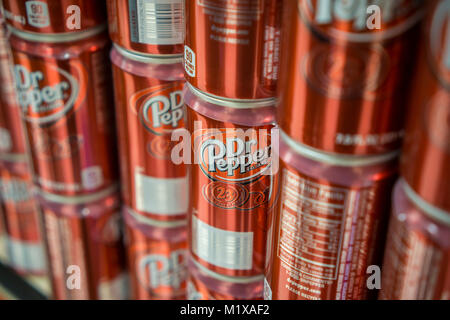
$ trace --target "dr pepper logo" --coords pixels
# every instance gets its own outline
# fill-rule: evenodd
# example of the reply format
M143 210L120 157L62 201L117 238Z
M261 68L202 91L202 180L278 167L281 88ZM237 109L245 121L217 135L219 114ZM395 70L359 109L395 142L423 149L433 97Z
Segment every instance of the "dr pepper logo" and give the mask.
M134 94L130 99L130 106L135 114L139 117L140 121L145 128L152 133L159 135L170 132L182 126L184 122L184 113L182 95L183 81L173 83L145 89Z
M237 182L244 183L253 181L258 179L270 169L271 157L271 150L269 130L260 129L247 131L236 129L220 129L215 130L208 130L203 134L196 138L195 142L199 157L198 162L202 171L211 179L218 180L225 182Z
M172 251L168 256L162 254L149 254L141 257L138 263L138 268L139 272L138 276L140 282L144 287L156 292L159 296L173 296L178 294L182 294L186 286L187 273L186 266L186 256L187 254L185 249L180 249Z
M81 63L72 61L68 62L68 66L64 69L55 64L43 63L36 62L26 66L18 64L14 65L15 79L19 103L23 111L23 115L26 120L33 123L41 124L55 122L64 117L76 111L82 104L86 96L86 81L87 77L84 68Z
M341 38L349 41L360 42L370 41L375 36L379 38L381 33L383 38L391 38L402 33L419 21L423 14L422 10L423 0L298 0L298 6L300 15L305 17L309 23L325 33L332 38ZM372 5L379 10L381 25L381 30L372 30L367 28L368 10Z

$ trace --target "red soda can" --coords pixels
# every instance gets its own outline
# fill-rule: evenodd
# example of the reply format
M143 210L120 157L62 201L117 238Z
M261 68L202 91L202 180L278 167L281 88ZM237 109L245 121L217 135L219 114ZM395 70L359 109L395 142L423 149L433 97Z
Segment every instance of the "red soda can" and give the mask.
M140 214L156 221L185 221L188 208L188 181L186 165L177 165L171 159L171 151L174 144L171 140L171 134L176 129L185 127L185 117L182 93L184 82L181 58L150 58L137 55L116 46L111 52L116 100L116 113L119 142L122 185L122 194L125 204Z
M12 66L12 58L9 43L9 34L0 13L0 80L2 85L0 87L0 158L8 161L21 161L25 152L25 144L22 125L22 121L20 115L20 109L17 102L15 92L15 85Z
M272 248L267 254L265 292L265 300L363 300L372 296L366 285L368 266L381 264L386 221L388 217L391 191L396 177L396 153L374 156L341 156L322 152L298 144L281 131L280 147L280 193L277 199L277 203L268 223L268 248Z
M264 37L262 42L263 46L262 67L261 75L262 81L262 88L272 94L277 91L277 86L279 73L281 38L282 15L283 3L286 0L266 0L264 8Z
M241 103L217 99L201 92L187 84L185 90L184 97L187 108L188 128L191 134L191 141L193 156L190 174L191 184L189 223L190 253L193 259L213 272L227 276L258 277L264 272L266 237L266 215L271 206L274 187L271 162L272 158L271 141L271 131L274 119L273 101L256 103Z
M126 245L130 275L130 279L132 299L143 300L182 300L186 298L187 264L187 247L186 222L148 224L154 222L134 212L129 208L124 208L123 213L126 231Z
M184 30L184 0L132 0L128 1L118 0L108 0L108 19L110 36L112 41L127 50L150 55L179 55L183 53Z
M13 51L16 85L19 103L22 109L26 137L30 147L31 167L35 181L38 187L47 192L68 196L75 196L92 193L107 188L117 181L117 172L114 117L110 92L109 41L105 33L74 41L72 36L53 38L55 43L38 42L20 39L27 34L15 31L10 41ZM73 42L65 43L72 38Z
M263 283L262 278L256 280L251 278L247 279L239 277L226 277L212 272L191 260L190 259L189 268L189 275L187 289L187 300L262 300L263 288Z
M364 155L381 154L400 149L404 130L404 116L407 104L405 93L409 91L409 70L414 67L419 22L423 15L423 1L419 0L366 1L354 0L298 0L286 2L284 12L283 43L281 63L280 94L278 113L278 121L280 128L296 141L323 151L343 154ZM380 25L370 24L379 20Z
M128 276L126 268L124 247L122 241L120 221L120 197L115 193L116 188L109 188L99 193L77 197L65 197L43 193L39 195L44 219L46 243L49 254L50 275L53 291L53 298L60 300L71 299L89 300L94 299L126 299L128 294Z
M66 33L85 32L106 23L106 6L104 0L62 0L58 1L50 0L3 0L4 14L6 22L10 25L19 30L31 33L36 33L50 35L58 35Z
M450 300L450 213L442 210L426 202L406 183L404 179L400 179L395 188L393 199L392 214L390 223L382 273L381 289L379 299L398 300Z
M192 85L202 91L217 96L233 99L263 99L275 96L275 92L271 92L271 85L264 87L261 72L261 66L263 59L263 43L265 28L264 12L272 9L270 5L264 5L274 1L260 0L250 1L240 0L234 1L212 0L187 0L186 5L186 29L184 58L186 80Z
M420 197L430 204L450 213L450 62L450 27L450 1L429 1L429 14L424 25L422 41L419 55L420 59L411 96L411 111L407 127L403 152L401 160L401 173L408 184Z
M6 236L6 241L9 260L9 265L17 272L24 275L45 275L47 271L47 258L42 233L41 215L38 205L33 196L31 183L32 179L28 171L28 167L26 162L7 162L3 161L0 165L0 191L1 207L0 211L4 217Z

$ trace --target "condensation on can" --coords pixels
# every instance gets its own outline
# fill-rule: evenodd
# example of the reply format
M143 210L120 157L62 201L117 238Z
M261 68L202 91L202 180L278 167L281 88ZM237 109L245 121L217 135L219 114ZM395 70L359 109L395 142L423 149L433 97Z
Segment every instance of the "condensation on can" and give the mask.
M279 88L278 122L281 129L298 142L324 151L342 154L365 155L381 154L394 151L400 148L404 134L404 118L408 105L407 101L410 85L410 70L414 68L420 21L423 16L423 1L411 0L376 1L342 0L331 1L325 0L296 0L285 2L282 51ZM380 26L369 29L366 25L366 17L369 4L377 4L381 11Z
M77 203L77 197L67 197L65 204L63 198L59 199L59 203L50 201L42 193L38 196L43 213L46 243L49 256L50 275L53 291L53 298L60 300L88 300L97 299L120 300L128 298L128 276L126 267L124 246L122 240L120 208L120 196L114 192L95 200L87 202L81 200Z
M112 41L127 50L136 52L147 55L181 55L183 52L184 30L184 0L173 0L169 1L161 0L132 0L128 1L118 0L108 0L108 19L110 36Z
M185 110L182 98L182 91L184 83L181 57L153 59L139 57L115 45L111 53L116 103L116 113L121 176L122 180L121 190L124 203L143 216L156 220L165 221L181 221L186 219L188 208L188 190L189 186L186 166L182 164L176 164L172 158L172 149L178 142L171 140L172 132L185 127Z
M106 6L104 0L63 0L59 1L49 0L30 1L26 0L3 0L4 16L7 23L19 30L30 33L53 35L58 35L70 33L81 33L106 23Z
M224 102L228 107L208 102L209 97L193 88L185 88L184 100L187 107L188 129L191 134L191 143L192 147L190 172L191 186L190 194L189 233L190 253L195 260L218 274L244 277L262 275L264 268L266 232L266 218L273 201L275 175L272 174L272 154L271 137L273 125L273 101L268 101L265 106Z
M116 183L118 176L116 153L114 112L112 97L110 93L111 83L109 60L109 40L106 33L101 33L89 38L71 42L70 46L65 43L43 43L23 40L13 34L10 40L12 46L17 93L25 130L25 134L30 149L31 167L35 184L45 191L66 196L76 196L100 191Z
M375 295L366 286L368 267L374 265L380 266L389 209L391 189L396 177L396 153L375 157L337 157L333 154L327 154L299 145L282 132L280 142L280 189L275 209L268 220L268 248L265 278L265 298L277 300L364 300Z
M393 199L392 211L382 271L381 287L379 298L386 300L450 300L450 212L446 212L427 203L414 192L404 179L400 179L395 188Z
M124 207L122 211L124 217L126 233L126 244L132 299L143 300L182 300L186 298L186 283L188 274L187 265L187 257L188 253L187 246L186 224L174 223L168 223L163 226L148 224L149 223L135 214L131 209Z

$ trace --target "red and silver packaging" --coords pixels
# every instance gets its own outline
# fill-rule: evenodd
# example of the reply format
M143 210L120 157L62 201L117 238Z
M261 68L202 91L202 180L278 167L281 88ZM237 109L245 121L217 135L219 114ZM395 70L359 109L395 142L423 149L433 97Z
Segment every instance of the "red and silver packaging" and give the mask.
M10 266L19 273L26 275L45 275L47 271L47 258L42 234L41 215L39 208L33 196L31 180L28 170L27 162L1 162L0 167L0 212L4 217L6 242L9 262Z
M401 174L414 191L428 203L450 213L450 62L450 1L429 1L429 15L424 26L421 48L419 55L420 59L411 96L411 111L407 127L403 152L401 160Z
M381 290L379 295L379 299L400 300L450 300L450 213L442 210L427 203L414 192L404 179L400 179L395 188L393 199L393 206L382 272Z
M126 247L127 251L132 299L143 300L181 300L186 298L186 283L188 274L187 265L187 247L186 222L149 224L149 220L134 212L129 208L123 208L123 214L125 222Z
M189 261L189 275L187 287L187 300L262 300L263 296L263 282L262 276L260 279L248 278L250 279L222 276L213 272L212 272L191 260Z
M12 66L12 58L9 43L9 34L0 13L0 81L2 85L0 87L0 158L4 160L11 161L23 160L23 156L25 153L25 145L20 109L17 102L15 92L15 85Z
M103 299L119 300L128 298L128 276L126 268L124 247L122 240L120 214L120 196L115 192L115 188L111 188L99 193L80 197L63 197L55 195L43 194L39 195L43 214L47 247L49 255L50 275L53 291L53 298L63 300L82 299L80 300Z
M410 69L415 66L415 55L419 30L419 22L423 16L423 0L366 1L354 0L297 0L286 1L283 20L283 43L279 86L280 90L278 121L280 128L296 141L320 150L341 154L372 155L394 151L400 149L404 131L404 116L407 104L405 93L409 92ZM382 10L378 19L367 13L372 3ZM382 22L377 27L377 20Z
M66 33L82 32L93 31L88 29L100 27L106 23L106 6L104 0L62 0L58 1L52 0L3 0L4 14L7 23L16 29L30 33L38 33L41 35L58 35Z
M186 30L184 54L186 80L195 87L202 91L213 95L231 99L261 99L270 98L275 96L273 83L262 76L262 64L264 57L263 50L265 43L264 39L266 26L272 25L272 21L278 22L276 18L270 18L271 14L276 15L277 6L274 0L236 1L210 0L186 0ZM273 69L266 65L267 72Z
M108 19L110 36L112 41L127 50L150 55L179 55L183 53L184 30L184 0L108 0Z
M274 190L274 176L272 172L272 163L271 136L274 120L274 101L255 103L242 103L220 100L201 92L187 84L184 93L184 97L187 108L188 128L191 135L192 154L190 170L189 242L193 259L213 272L224 275L239 277L259 277L264 271L266 232L266 217L272 203Z
M300 145L281 131L280 149L280 193L277 198L277 203L268 223L267 259L264 295L266 300L363 300L378 294L367 289L367 268L372 265L380 265L384 246L385 229L389 213L390 195L395 181L397 168L396 153L377 156L355 157L324 153L308 147Z
M37 42L21 39L28 35L15 31L10 40L13 52L17 93L25 128L25 134L30 147L31 167L36 184L46 192L68 196L88 194L107 188L117 181L118 177L116 156L114 114L112 97L110 93L111 83L109 64L109 40L105 32L91 37L76 40L73 36L53 38L56 43Z
M171 158L171 151L174 144L171 140L172 132L176 129L185 127L185 115L182 97L182 91L184 83L181 58L150 58L136 55L119 47L115 46L111 53L116 101L116 111L122 184L121 189L125 204L143 216L156 221L185 221L188 209L188 183L187 170L185 164L175 164Z

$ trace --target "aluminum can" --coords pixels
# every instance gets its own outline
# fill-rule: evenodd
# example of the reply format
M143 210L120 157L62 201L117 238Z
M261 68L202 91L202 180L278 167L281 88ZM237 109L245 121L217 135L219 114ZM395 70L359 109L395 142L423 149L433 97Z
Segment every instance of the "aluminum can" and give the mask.
M314 148L333 153L359 155L372 155L386 153L400 149L404 132L404 115L407 110L407 94L409 90L410 70L415 67L415 55L420 27L419 22L423 16L423 1L417 0L370 1L350 0L298 0L286 2L284 13L283 45L280 71L278 121L280 128L296 141ZM376 5L379 9L370 9L370 5Z
M271 84L265 87L261 73L262 69L265 23L264 14L266 10L271 10L271 5L264 5L271 1L261 0L249 1L241 0L233 1L211 0L186 0L186 30L184 54L186 80L195 87L204 92L217 96L232 99L262 99L275 96L275 92L271 91Z
M411 188L423 199L432 205L450 213L450 77L450 30L447 26L450 22L450 1L429 1L429 14L424 25L422 41L420 48L420 62L418 66L410 102L411 110L407 127L401 163L401 173Z
M10 267L22 275L45 275L47 271L47 259L42 232L41 215L39 207L33 196L31 181L32 181L26 162L7 162L3 161L0 165L0 213L2 214L5 225L5 238Z
M110 36L112 41L127 50L150 55L179 55L183 53L184 30L184 0L132 0L128 1L118 0L108 0L108 19Z
M0 87L0 159L10 161L14 161L21 160L25 151L25 144L22 123L20 115L20 109L17 102L15 92L15 85L12 66L12 58L9 43L9 34L0 12L0 80L2 85Z
M269 219L268 228L268 256L266 266L264 295L266 300L365 300L377 294L376 290L370 291L366 284L368 276L367 271L369 266L376 265L380 266L384 244L385 229L389 212L391 190L396 178L396 153L377 156L358 157L327 154L297 143L281 131L280 147L280 191L274 213Z
M43 35L59 35L67 33L80 33L99 26L106 23L106 6L104 0L61 0L57 1L53 0L3 0L4 14L6 22L15 28L25 32Z
M263 288L263 282L261 278L256 280L252 278L247 279L239 277L228 277L212 272L191 260L190 259L189 268L189 275L187 289L187 300L262 300Z
M385 300L450 300L450 213L442 210L428 203L419 196L402 178L397 182L393 197L392 211L385 254L383 263L381 287L379 298Z
M171 141L172 131L185 126L185 115L182 97L182 91L184 83L181 57L175 58L148 58L136 55L119 47L115 46L111 53L115 90L117 123L122 184L122 196L125 204L140 214L156 221L185 221L188 208L188 181L186 165L176 164L171 160L171 151L175 142Z
M31 167L36 185L45 191L66 196L75 196L92 193L107 188L116 182L118 178L116 151L115 124L112 97L110 93L111 87L110 67L108 63L109 41L106 32L87 38L76 40L69 34L67 38L57 37L61 42L38 42L22 39L27 34L14 30L11 37L17 93L24 123L26 138L30 147Z
M99 193L77 197L65 197L41 192L37 195L42 207L45 230L45 235L49 256L50 274L54 299L63 300L124 299L128 298L128 276L126 268L125 253L122 239L120 213L120 196L116 193L117 187L112 187Z
M126 232L126 245L128 260L132 298L138 300L182 300L186 298L186 283L188 274L187 265L187 236L186 221L182 222L175 222L153 224L153 222L125 207L123 210Z
M184 97L187 108L188 128L191 134L192 156L190 170L190 195L189 218L190 253L193 259L212 271L223 275L241 277L259 277L264 271L266 233L266 217L272 204L272 196L274 192L274 177L272 170L271 136L274 118L273 101L267 101L263 103L242 103L220 100L199 91L190 85L186 85Z

